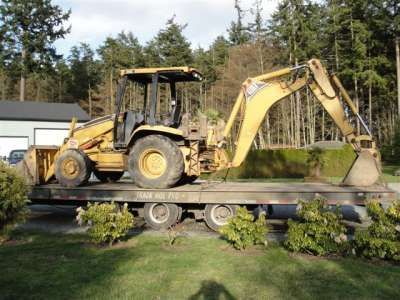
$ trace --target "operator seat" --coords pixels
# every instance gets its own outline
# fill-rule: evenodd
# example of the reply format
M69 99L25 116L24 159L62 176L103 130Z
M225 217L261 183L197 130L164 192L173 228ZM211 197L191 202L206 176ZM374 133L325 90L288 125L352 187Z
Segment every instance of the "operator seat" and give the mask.
M142 125L144 121L144 117L142 113L143 112L135 111L129 111L131 110L124 112L124 118L123 122L119 123L118 126L118 133L117 148L123 148L127 146L125 145L128 145L130 138L133 132L138 126Z

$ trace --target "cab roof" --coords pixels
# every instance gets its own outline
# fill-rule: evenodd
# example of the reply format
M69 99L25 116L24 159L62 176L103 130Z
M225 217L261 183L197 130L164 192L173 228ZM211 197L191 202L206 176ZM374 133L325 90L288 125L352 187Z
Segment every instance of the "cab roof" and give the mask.
M129 69L125 69L120 71L120 76L127 76L131 80L143 83L152 83L152 74L159 73L159 82L182 82L197 81L201 81L203 78L202 74L197 70L193 68L186 66L179 67L174 67L152 68L145 68Z

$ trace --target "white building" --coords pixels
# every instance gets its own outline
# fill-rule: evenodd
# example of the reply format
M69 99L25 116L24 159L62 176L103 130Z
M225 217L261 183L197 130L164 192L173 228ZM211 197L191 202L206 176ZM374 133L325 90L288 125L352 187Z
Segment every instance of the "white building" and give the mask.
M15 101L0 101L0 157L8 156L11 150L26 149L31 145L60 145L68 132L71 120L75 116L78 120L78 125L90 120L88 115L78 104L34 102L28 101L23 102Z

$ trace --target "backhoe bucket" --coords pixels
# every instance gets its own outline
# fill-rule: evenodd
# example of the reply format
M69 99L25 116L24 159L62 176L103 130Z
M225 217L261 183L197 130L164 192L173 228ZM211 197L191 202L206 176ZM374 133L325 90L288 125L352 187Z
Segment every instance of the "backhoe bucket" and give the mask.
M352 166L343 180L342 184L350 186L371 186L377 182L381 173L381 167L379 159L375 158L369 151L362 151L355 160L352 165Z
M19 174L24 177L28 185L37 185L45 183L45 179L49 170L51 165L53 164L55 155L60 147L54 146L31 146L26 153L23 160L16 165L16 169Z

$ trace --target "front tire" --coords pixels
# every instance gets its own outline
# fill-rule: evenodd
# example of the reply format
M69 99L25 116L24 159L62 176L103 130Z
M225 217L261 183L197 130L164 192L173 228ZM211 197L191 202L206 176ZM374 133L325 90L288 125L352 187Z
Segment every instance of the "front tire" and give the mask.
M87 183L90 177L92 169L90 160L84 152L79 150L69 149L65 151L57 158L55 166L55 176L57 180L62 186L69 187L75 187L83 185Z
M138 140L131 149L128 162L128 169L132 179L139 187L146 188L154 188L158 189L165 188L169 188L175 185L180 179L184 171L184 163L182 153L176 143L167 137L160 135L150 135Z

